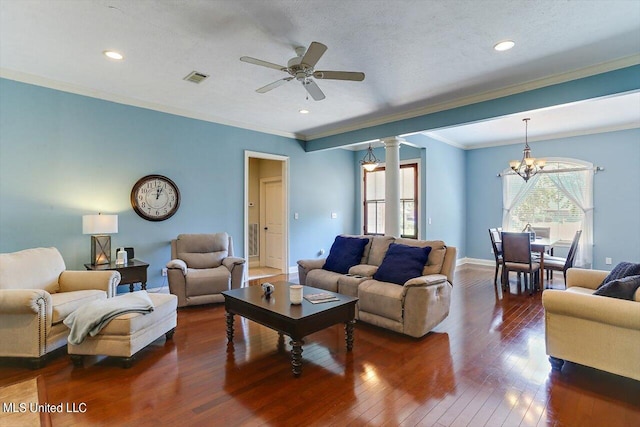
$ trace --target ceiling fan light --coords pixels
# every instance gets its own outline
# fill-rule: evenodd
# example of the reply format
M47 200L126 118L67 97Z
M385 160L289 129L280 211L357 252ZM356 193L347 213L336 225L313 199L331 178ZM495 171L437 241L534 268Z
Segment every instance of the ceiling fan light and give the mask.
M499 51L505 51L509 50L515 46L515 42L511 40L507 40L499 42L493 46L494 50Z

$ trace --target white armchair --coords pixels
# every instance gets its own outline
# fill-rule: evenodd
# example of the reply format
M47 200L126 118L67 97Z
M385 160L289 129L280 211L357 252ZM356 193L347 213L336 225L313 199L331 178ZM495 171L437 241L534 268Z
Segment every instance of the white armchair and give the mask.
M27 358L33 368L41 367L47 354L67 344L68 328L62 323L66 316L83 304L98 299L104 299L114 296L121 276L117 271L67 271L63 258L56 248L35 248L16 252L0 254L0 357Z

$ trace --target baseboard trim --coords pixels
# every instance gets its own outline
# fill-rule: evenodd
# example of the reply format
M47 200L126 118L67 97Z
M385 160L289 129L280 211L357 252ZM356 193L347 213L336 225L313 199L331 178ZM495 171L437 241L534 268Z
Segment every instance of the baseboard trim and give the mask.
M479 259L475 258L471 258L465 257L466 258L461 258L457 260L456 267L460 267L468 264L486 266L495 267L495 260Z

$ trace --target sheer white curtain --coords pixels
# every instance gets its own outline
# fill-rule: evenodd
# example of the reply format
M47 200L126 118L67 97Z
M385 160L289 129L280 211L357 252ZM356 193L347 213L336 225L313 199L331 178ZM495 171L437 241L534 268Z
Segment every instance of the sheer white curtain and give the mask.
M582 227L582 232L574 265L586 268L591 268L593 259L592 249L593 245L593 183L594 171L592 163L584 164L585 170L570 172L550 173L549 177L564 195L583 211L584 217Z
M593 181L594 173L593 164L576 159L554 158L547 158L547 166L545 174L558 189L563 194L578 208L583 212L583 218L580 227L582 232L574 265L591 269L593 258ZM507 169L502 173L503 193L503 217L502 226L505 231L515 231L512 222L514 211L518 206L529 194L535 190L536 184L543 174L536 174L526 182L519 176L512 173ZM560 172L553 172L553 168L564 169L578 168L580 170Z
M505 169L501 175L502 176L503 192L503 211L502 226L504 231L521 231L519 230L512 230L511 224L512 210L517 207L520 202L535 188L535 184L541 176L539 175L535 175L526 182L519 175L509 174L510 169Z

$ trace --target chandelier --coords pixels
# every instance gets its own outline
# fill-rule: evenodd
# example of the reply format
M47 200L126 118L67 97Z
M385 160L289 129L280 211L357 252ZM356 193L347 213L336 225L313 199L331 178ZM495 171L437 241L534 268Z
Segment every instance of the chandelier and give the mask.
M528 122L531 118L524 118L525 126L525 147L523 150L523 156L521 161L513 160L509 162L510 168L527 182L533 175L542 171L547 161L543 159L537 159L531 156L531 150L528 144Z
M379 163L379 161L375 156L372 149L371 143L370 143L365 156L360 162L364 169L370 172L374 170L378 167Z

